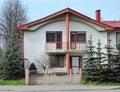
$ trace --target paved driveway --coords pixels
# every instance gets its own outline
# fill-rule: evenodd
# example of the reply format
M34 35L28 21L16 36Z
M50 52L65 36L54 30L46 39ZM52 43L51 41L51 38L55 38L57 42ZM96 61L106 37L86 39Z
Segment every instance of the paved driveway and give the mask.
M120 86L89 86L81 85L63 84L64 85L60 84L58 85L36 85L22 86L0 86L0 92L120 92Z

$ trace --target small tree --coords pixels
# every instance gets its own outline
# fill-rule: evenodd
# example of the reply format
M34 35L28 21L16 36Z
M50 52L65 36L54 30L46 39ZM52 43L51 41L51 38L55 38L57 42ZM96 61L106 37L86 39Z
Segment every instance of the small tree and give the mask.
M37 69L34 63L31 63L30 68L28 69L33 70L37 70Z
M45 68L50 67L50 63L49 56L47 54L43 53L42 53L39 58L36 59L36 64L38 69L42 67L43 69L47 69Z
M96 71L94 75L96 79L95 81L101 81L102 77L104 76L105 78L104 74L100 73L103 71L103 64L106 60L106 57L103 55L105 55L102 51L101 44L103 44L99 41L101 40L99 39L97 44L98 46L97 45L96 58L96 63L95 61L96 70L95 68Z
M111 44L111 40L108 40L108 43L105 48L107 49L107 55L108 61L107 59L109 66L111 64L112 52L113 48L114 49L112 45Z
M111 64L112 69L111 67L110 80L113 82L119 82L120 80L120 44L119 42L116 46L116 47L118 51L117 53L116 51L116 53L112 55Z
M95 55L94 47L95 48L93 45L92 36L90 36L90 40L88 40L88 48L87 46L88 49L87 54L87 58L84 59L83 66L83 78L84 78L86 82L92 80L94 76L93 75L95 71L95 67L96 67L94 63L95 63L95 58L96 60Z

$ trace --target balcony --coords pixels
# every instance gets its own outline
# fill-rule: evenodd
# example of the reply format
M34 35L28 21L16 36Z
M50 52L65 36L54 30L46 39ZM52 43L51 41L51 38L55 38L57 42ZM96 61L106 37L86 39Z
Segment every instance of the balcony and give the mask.
M78 43L80 42L74 43L70 43L69 48L71 49L67 50L66 49L66 42L56 42L58 43L54 42L46 42L45 45L45 52L60 52L58 53L62 52L60 53L64 52L62 53L67 52L81 52L86 50L86 43Z
M66 49L65 42L46 42L45 45L45 52L65 52Z
M79 43L81 42L78 42L74 43L76 42L72 42L71 41L70 46L69 52L82 52L86 51L87 44L85 42Z

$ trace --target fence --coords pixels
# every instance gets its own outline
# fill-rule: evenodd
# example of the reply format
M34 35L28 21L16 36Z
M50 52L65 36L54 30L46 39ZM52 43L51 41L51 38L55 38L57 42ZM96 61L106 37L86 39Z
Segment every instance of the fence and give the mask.
M65 73L57 73L52 69L47 69L44 71L39 70L35 71L31 70L30 73L30 82L29 80L30 84L34 84L32 85L37 84L37 85L40 84L68 84L73 83L71 84L76 83L74 84L79 83L80 83L80 75L77 73L71 75L71 76Z

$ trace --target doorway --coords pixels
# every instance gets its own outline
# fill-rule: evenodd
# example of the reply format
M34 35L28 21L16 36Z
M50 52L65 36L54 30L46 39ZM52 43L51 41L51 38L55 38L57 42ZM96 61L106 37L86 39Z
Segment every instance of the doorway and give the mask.
M79 73L80 66L81 62L81 58L83 57L80 56L71 56L71 65L72 73Z

